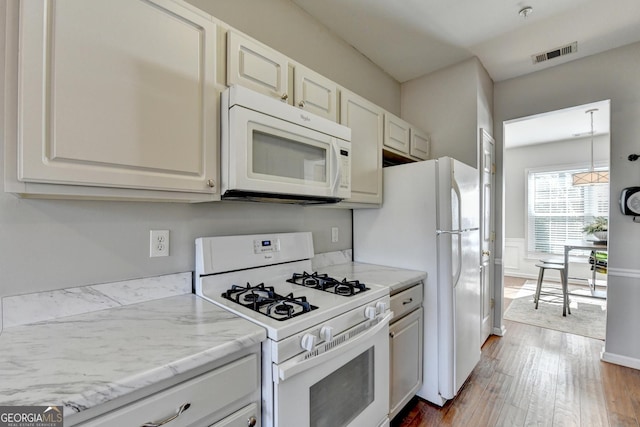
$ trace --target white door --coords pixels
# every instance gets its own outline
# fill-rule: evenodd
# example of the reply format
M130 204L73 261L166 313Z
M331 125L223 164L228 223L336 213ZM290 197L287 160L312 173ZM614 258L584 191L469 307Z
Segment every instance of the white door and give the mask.
M418 158L424 160L428 160L430 153L430 140L429 135L414 127L411 127L411 136L410 151L410 155Z
M336 122L338 121L338 87L336 83L303 66L298 65L295 69L294 74L294 105L312 113Z
M215 88L216 26L208 19L177 3L164 0L119 0L91 2L90 7L85 0L66 0L57 2L33 1L22 2L20 11L19 162L18 180L29 182L210 193L216 192L218 139L217 123L218 99Z
M385 115L384 142L384 146L395 149L404 154L409 154L410 140L410 131L411 127L409 123L390 113L386 112Z
M363 324L354 327L335 337L331 343L322 344L306 355L301 355L277 365L273 364L274 370L278 377L274 387L275 420L273 427L327 427L332 426L355 427L380 425L381 421L388 418L389 406L389 327L388 323L392 313L378 315L378 323L370 326L365 332L357 333Z
M485 129L480 129L481 151L480 167L481 211L480 231L481 247L481 267L482 317L481 342L484 343L491 333L493 322L494 300L493 296L494 258L495 233L494 220L493 197L495 185L495 142Z
M352 132L351 147L352 161L351 168L351 198L347 201L360 203L381 204L383 187L382 174L382 159L383 137L384 111L374 104L348 91L341 91L341 118L340 123L351 128Z
M236 84L244 86L264 94L281 99L288 102L288 59L280 53L233 30L228 32L227 57L227 82L228 86Z

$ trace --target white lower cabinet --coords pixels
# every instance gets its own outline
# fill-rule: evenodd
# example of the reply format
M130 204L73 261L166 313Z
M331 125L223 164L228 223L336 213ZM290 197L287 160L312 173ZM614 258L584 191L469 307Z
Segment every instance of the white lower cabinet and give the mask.
M252 404L217 422L210 427L248 427L259 426L258 417L259 412L257 404Z
M404 291L391 296L391 308L394 313L394 319L390 326L390 402L389 419L395 417L411 399L422 384L423 378L423 320L422 295L422 282Z
M253 353L214 370L155 394L78 425L82 427L103 427L124 426L165 425L172 427L213 427L260 426L260 408L259 401L260 379L260 358L258 353Z

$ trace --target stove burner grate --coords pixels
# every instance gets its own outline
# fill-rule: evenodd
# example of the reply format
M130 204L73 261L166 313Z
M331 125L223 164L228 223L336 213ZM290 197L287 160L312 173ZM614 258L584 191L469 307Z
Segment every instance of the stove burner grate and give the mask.
M292 293L285 296L280 295L275 292L273 287L264 285L263 283L252 287L248 282L246 286L234 285L222 294L223 298L230 300L259 313L280 321L292 318L318 308L310 304L304 296L298 297L294 297Z
M340 281L325 274L320 274L316 272L310 274L306 272L301 273L294 273L293 275L287 282L336 294L344 296L352 296L369 290L366 285L357 280L348 280L345 278Z

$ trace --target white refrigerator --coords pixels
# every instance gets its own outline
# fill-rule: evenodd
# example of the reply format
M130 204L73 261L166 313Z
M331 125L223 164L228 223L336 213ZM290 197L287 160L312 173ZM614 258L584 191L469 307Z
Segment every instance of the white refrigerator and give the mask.
M378 209L362 209L353 211L354 261L425 271L427 275L424 290L423 384L417 395L440 406L456 395L480 359L481 347L481 301L479 227L479 201L478 170L449 157L384 168L383 206Z

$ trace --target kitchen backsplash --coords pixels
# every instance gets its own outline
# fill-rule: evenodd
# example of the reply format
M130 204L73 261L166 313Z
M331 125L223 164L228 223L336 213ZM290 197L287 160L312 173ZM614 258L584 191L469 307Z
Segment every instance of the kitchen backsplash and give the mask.
M312 258L312 266L314 271L317 272L328 266L340 264L348 263L352 261L352 249L348 249L346 250L338 251L315 254L314 258Z
M55 290L22 295L9 296L2 298L3 328L46 321L58 318L127 305L184 294L192 292L192 272L185 272L154 277Z
M9 296L3 297L0 301L0 326L5 328L27 324L49 321L53 319L138 303L192 292L192 271L180 273L130 280L67 288L56 290ZM312 260L313 271L318 271L327 266L352 262L352 249L343 250L316 254Z

